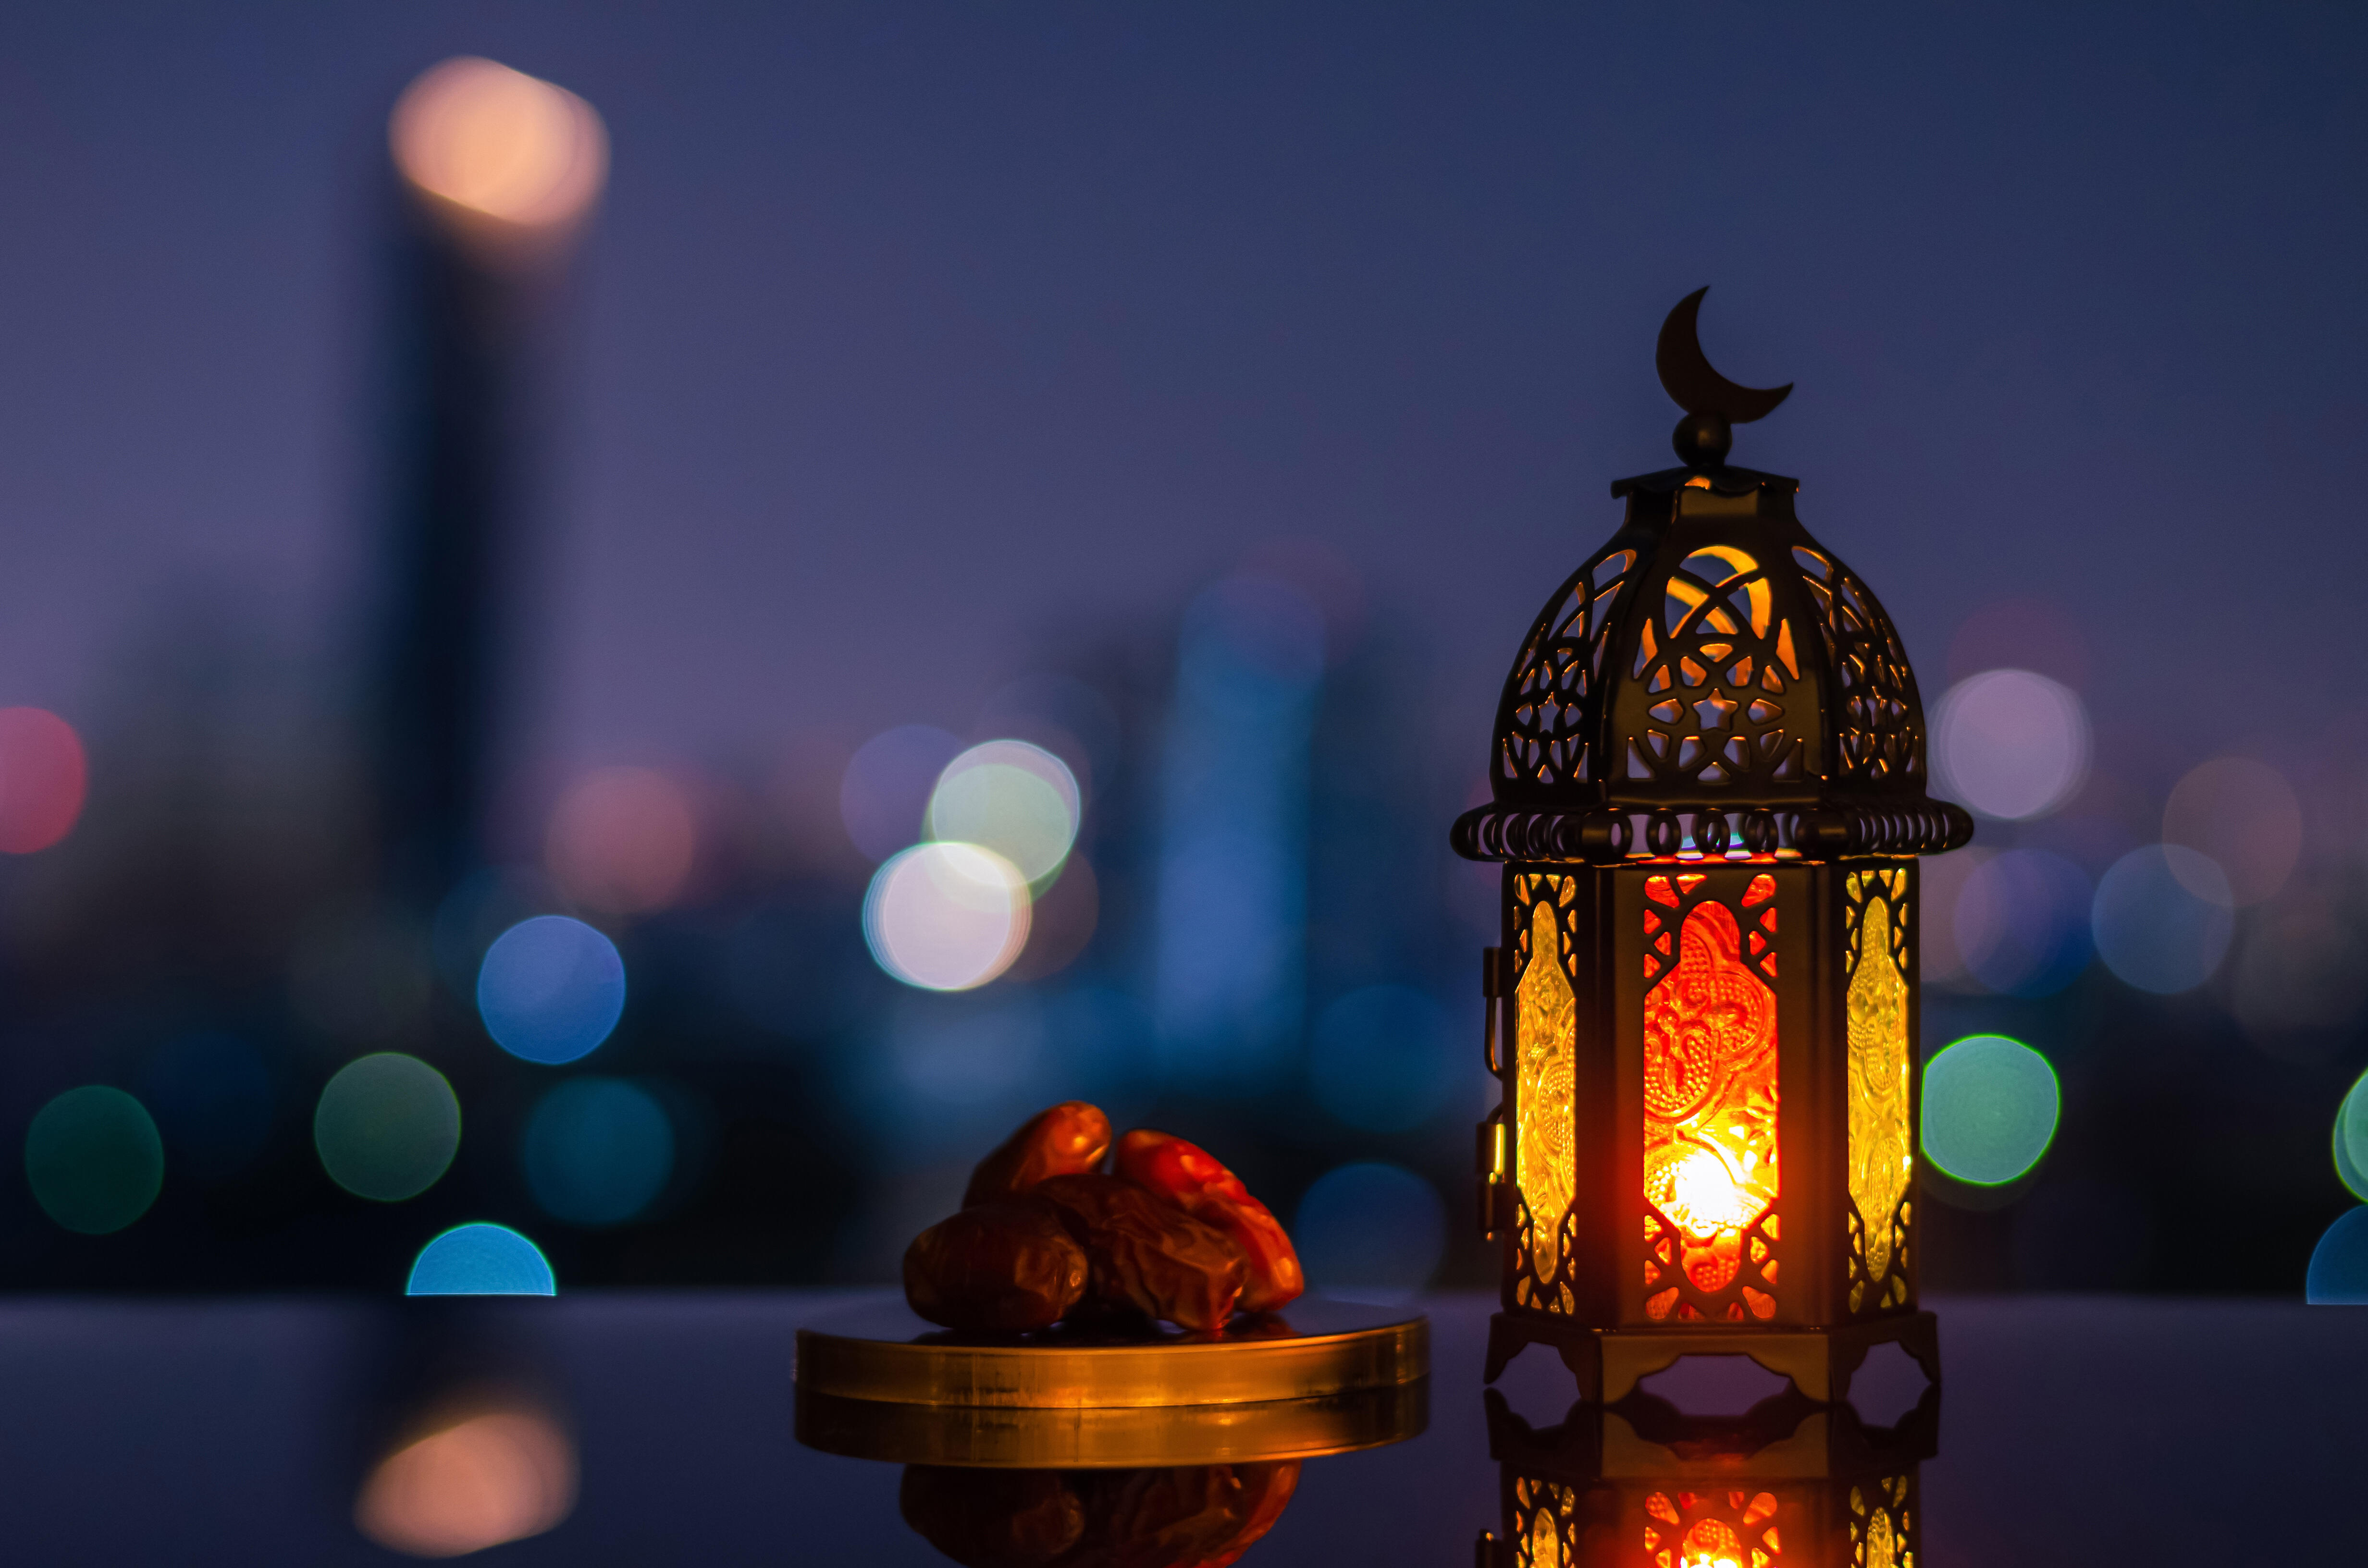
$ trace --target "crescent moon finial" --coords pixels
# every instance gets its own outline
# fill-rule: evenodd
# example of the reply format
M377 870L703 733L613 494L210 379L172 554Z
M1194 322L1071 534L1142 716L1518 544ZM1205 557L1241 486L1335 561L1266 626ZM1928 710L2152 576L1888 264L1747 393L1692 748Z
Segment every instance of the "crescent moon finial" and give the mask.
M1771 389L1749 389L1727 380L1711 366L1699 342L1697 316L1707 285L1684 298L1668 314L1660 331L1656 352L1656 369L1665 392L1691 415L1716 415L1731 425L1757 421L1774 410L1790 394L1792 383Z

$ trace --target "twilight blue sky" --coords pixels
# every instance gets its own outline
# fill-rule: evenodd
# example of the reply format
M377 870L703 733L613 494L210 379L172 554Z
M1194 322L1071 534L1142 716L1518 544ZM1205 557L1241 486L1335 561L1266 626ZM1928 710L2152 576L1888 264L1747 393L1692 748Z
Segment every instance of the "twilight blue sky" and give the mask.
M583 93L608 119L615 169L575 299L551 553L552 744L587 761L766 747L791 730L967 722L1048 627L1162 621L1192 586L1277 535L1330 544L1435 661L1413 719L1479 757L1498 681L1536 605L1617 520L1604 483L1670 460L1650 345L1668 306L1705 281L1704 341L1736 380L1799 383L1784 410L1740 434L1736 460L1802 475L1804 517L1886 597L1934 694L1951 628L1984 603L2036 588L2088 619L2102 744L2152 782L2232 742L2307 747L2331 714L2362 706L2356 668L2368 201L2368 14L2338 5L1839 7L1318 5L347 5L17 7L0 29L0 698L91 718L112 665L163 603L220 594L291 649L336 649L368 573L369 355L384 111L405 80L448 53L484 52Z

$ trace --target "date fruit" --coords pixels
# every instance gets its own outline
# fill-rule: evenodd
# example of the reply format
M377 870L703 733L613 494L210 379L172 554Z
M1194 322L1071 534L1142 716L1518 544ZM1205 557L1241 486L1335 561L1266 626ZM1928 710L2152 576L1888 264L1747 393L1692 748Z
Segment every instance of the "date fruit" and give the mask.
M907 1301L917 1315L950 1328L974 1333L1015 1333L1051 1326L1085 1298L1091 1276L1087 1256L1059 1210L1039 1200L1018 1199L965 1209L917 1235L904 1258L903 1274Z
M1112 1130L1106 1113L1086 1101L1069 1101L1049 1108L1030 1119L975 1167L963 1199L964 1209L1027 1192L1050 1176L1099 1171L1110 1151Z
M1249 1270L1238 1306L1253 1312L1275 1311L1304 1293L1304 1277L1294 1248L1282 1226L1228 1168L1198 1146L1173 1135L1146 1129L1133 1129L1121 1141L1116 1160L1117 1174L1224 1233L1242 1249Z
M1203 1333L1220 1328L1235 1308L1249 1272L1243 1251L1229 1235L1134 1184L1106 1174L1058 1176L1038 1185L1030 1196L1057 1210L1091 1266L1089 1295L1103 1305L1131 1307L1151 1317Z

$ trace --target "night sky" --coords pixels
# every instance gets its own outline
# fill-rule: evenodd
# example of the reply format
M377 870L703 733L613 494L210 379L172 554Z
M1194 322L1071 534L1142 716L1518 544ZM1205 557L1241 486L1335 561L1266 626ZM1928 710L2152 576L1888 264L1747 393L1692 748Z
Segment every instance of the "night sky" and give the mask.
M2221 745L2302 748L2361 698L2350 646L2359 542L2368 17L2351 6L1489 7L1337 6L357 6L17 7L0 27L0 703L40 703L102 732L125 652L177 607L208 605L293 657L348 652L370 571L376 261L387 222L383 117L404 82L445 55L482 52L578 91L606 117L615 153L607 204L583 253L556 404L548 561L550 744L568 761L708 756L919 720L956 727L1047 638L1081 626L1159 630L1194 586L1278 536L1330 545L1433 667L1406 713L1480 764L1498 681L1539 603L1618 520L1605 482L1670 462L1651 343L1668 307L1705 282L1704 343L1736 381L1798 385L1778 415L1740 431L1735 460L1803 477L1802 515L1884 596L1933 694L1952 628L2004 596L2051 596L2087 626L2101 756L2156 790Z

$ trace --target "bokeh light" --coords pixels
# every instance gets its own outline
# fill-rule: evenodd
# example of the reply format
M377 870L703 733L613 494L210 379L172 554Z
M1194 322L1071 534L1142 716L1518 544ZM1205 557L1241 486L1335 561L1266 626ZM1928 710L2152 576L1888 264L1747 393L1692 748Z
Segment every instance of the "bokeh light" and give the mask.
M1393 1302L1409 1298L1427 1285L1444 1254L1447 1210L1435 1187L1412 1170L1384 1162L1358 1162L1338 1166L1319 1177L1300 1200L1291 1230L1311 1287L1316 1293L1349 1301Z
M2340 1180L2353 1196L2368 1202L2368 1074L2364 1074L2353 1085L2339 1106L2332 1131L2332 1153Z
M1010 966L1028 940L1031 904L1026 879L1009 861L987 849L963 843L936 842L916 846L890 858L873 876L863 907L864 932L874 959L886 972L907 984L939 991L965 990L991 982Z
M270 1131L278 1095L272 1074L256 1047L242 1037L220 1031L199 1031L169 1040L152 1059L141 1083L143 1096L173 1156L206 1176L225 1175L247 1165L260 1153Z
M1956 1041L1930 1058L1923 1078L1921 1143L1925 1155L1945 1175L1973 1186L1999 1186L2018 1180L2034 1167L2051 1144L2060 1116L2060 1089L2053 1069L2043 1055L2019 1041L1998 1035L1975 1035Z
M941 773L926 812L928 831L937 839L974 844L992 850L1014 865L1031 884L1041 884L1058 871L1075 842L1081 821L1081 795L1068 766L1049 751L1020 740L996 740L974 746L956 756Z
M528 1119L522 1144L522 1163L529 1187L543 1210L564 1221L586 1227L619 1224L637 1217L660 1195L673 1174L676 1153L675 1129L664 1108L644 1089L623 1079L586 1076L557 1085L538 1101Z
M2293 789L2275 768L2250 757L2225 756L2212 759L2189 771L2172 790L2164 812L2163 838L2200 852L2223 870L2236 903L2242 907L2266 902L2284 885L2296 864L2303 839L2303 816Z
M2142 847L2123 857L2100 878L2092 904L2092 921L2098 954L2116 976L2134 987L2160 994L2182 993L2203 983L2215 972L2227 950L2234 929L2233 901L2226 879L2208 858L2182 846L2167 844Z
M2089 923L2094 899L2088 878L2073 862L2046 851L2019 848L1985 859L1965 877L1952 912L1951 935L1959 958L1972 976L1992 991L2025 997L2049 996L2067 985L2085 969L2091 951Z
M963 747L950 733L925 725L906 725L888 730L863 744L848 763L839 790L840 815L849 841L874 862L885 861L923 836L928 803L941 773Z
M1349 1126L1373 1132L1404 1131L1428 1120L1446 1107L1461 1065L1451 1038L1453 1032L1444 1010L1427 994L1402 985L1387 984L1362 988L1336 999L1318 1017L1310 1042L1309 1076L1315 1097L1326 1112Z
M480 967L476 990L477 1006L487 1032L504 1050L525 1060L553 1065L581 1059L607 1040L621 1016L627 992L623 962L610 939L589 925L564 915L543 915L519 922L492 943Z
M0 853L28 854L51 846L64 838L74 825L84 806L87 785L87 760L80 738L67 722L40 708L17 707L0 709Z
M2323 1234L2313 1252L2306 1273L2305 1300L2311 1305L2368 1305L2368 1207L2357 1207L2341 1215Z
M102 1085L84 1085L57 1096L36 1112L26 1135L25 1158L28 1179L37 1201L50 1218L65 1229L87 1234L104 1234L126 1228L146 1212L162 1188L165 1151L155 1125L140 1101L121 1090Z
M598 196L605 177L608 150L600 118L583 100L557 86L482 58L464 57L445 61L416 78L402 95L390 119L390 144L398 170L418 189L482 215L523 227L548 228L577 219Z
M1943 792L1982 816L2018 821L2044 815L2069 800L2086 778L2090 756L2090 731L2084 707L2075 692L2047 676L2022 669L1997 669L1973 676L1951 687L1939 703L1932 724L1930 746L1933 772Z
M383 1202L402 1201L425 1191L442 1176L458 1150L461 1133L461 1107L445 1077L427 1063L403 1053L384 1052L364 1056L344 1066L324 1087L313 1119L315 1145L325 1171L339 1186L359 1197Z
M518 1232L499 1224L480 1221L460 1225L437 1235L418 1254L406 1282L405 1295L555 1295L555 1279L547 1259L533 1243Z
M556 887L575 903L613 914L639 914L666 908L677 901L691 876L699 846L699 824L689 791L677 779L652 768L613 767L593 771L572 786L555 805L546 832L544 863Z
M557 1423L541 1410L515 1409L474 1413L394 1450L371 1470L358 1497L354 1521L364 1537L390 1551L425 1559L459 1556L543 1533L563 1521L574 1508L579 1471L574 1445Z

